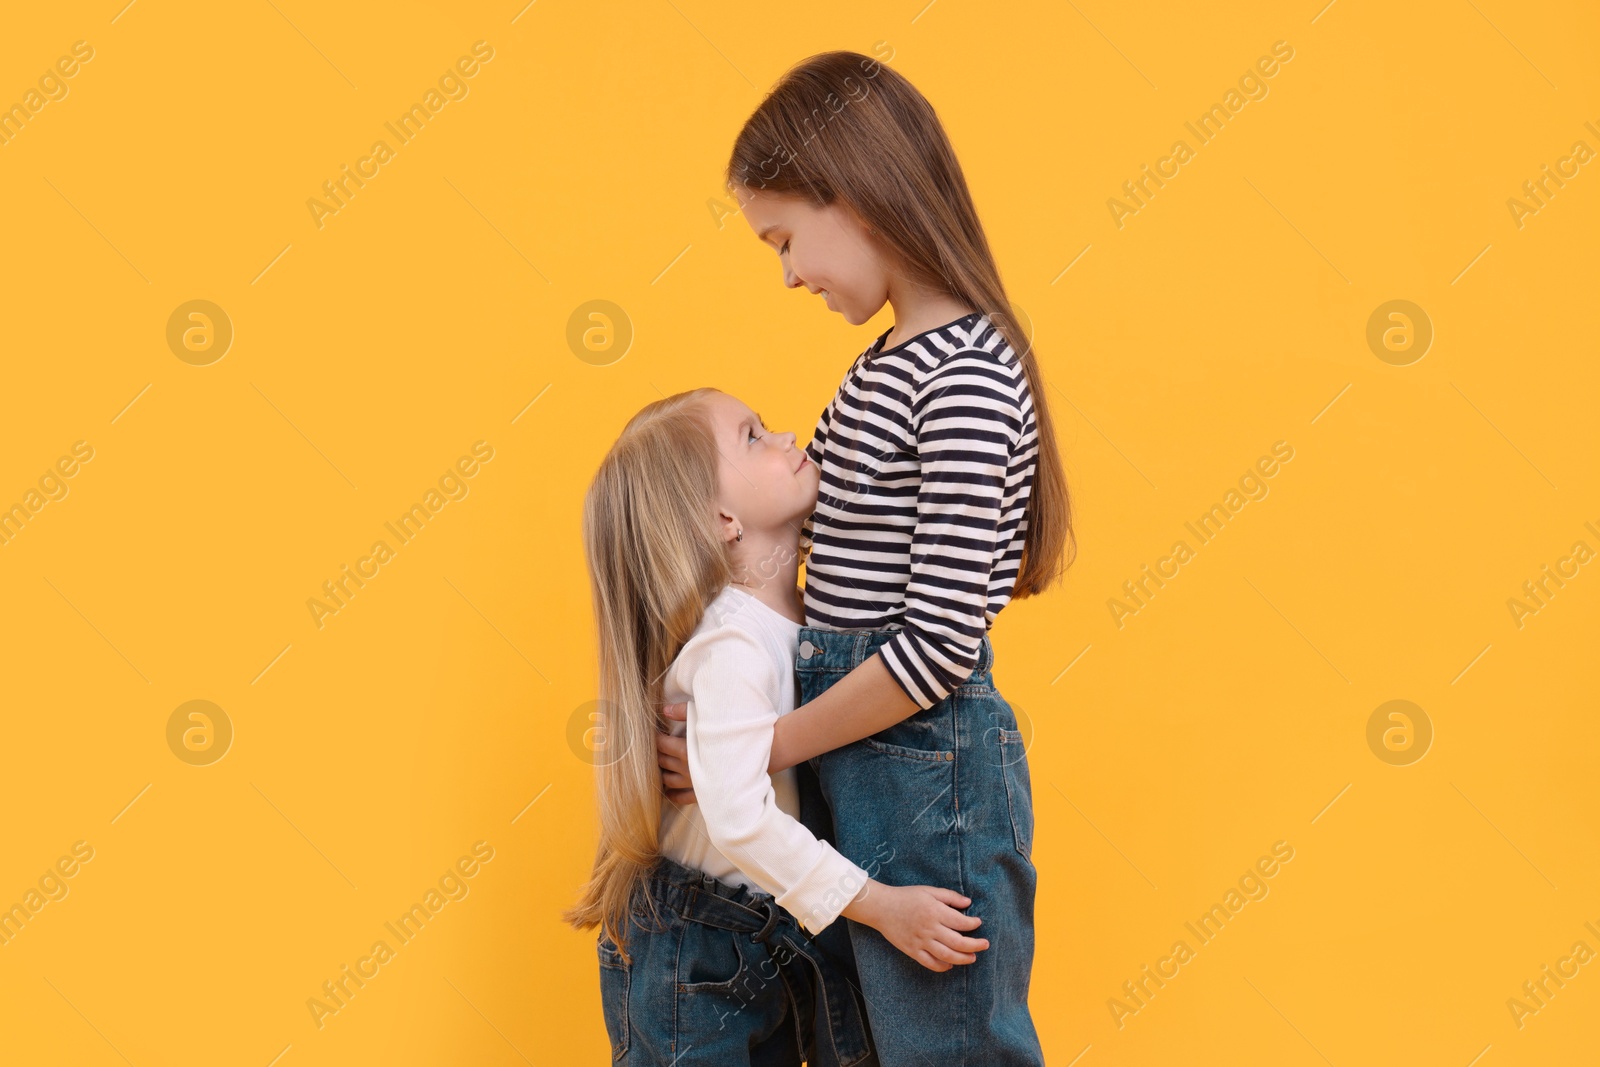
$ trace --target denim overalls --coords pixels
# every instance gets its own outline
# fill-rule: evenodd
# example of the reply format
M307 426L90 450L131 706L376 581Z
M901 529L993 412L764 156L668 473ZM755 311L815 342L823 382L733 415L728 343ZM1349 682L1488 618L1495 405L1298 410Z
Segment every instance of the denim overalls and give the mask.
M615 1064L669 1067L799 1067L803 1060L811 1067L877 1067L851 969L821 947L766 892L734 886L660 856L647 879L656 917L643 894L634 894L628 947L632 965L624 961L610 937L597 938L603 1014ZM822 934L843 930L843 919L837 919Z
M934 973L902 953L873 928L845 919L875 1048L883 1067L1035 1067L1045 1062L1027 1004L1034 940L1035 869L1031 859L1033 823L1030 777L1023 740L1012 709L992 685L993 648L985 635L974 672L943 700L876 734L814 758L797 768L802 822L858 865L873 863L874 878L888 885L925 885L949 888L972 898L966 913L984 920L969 936L988 938L990 947L976 954L976 962ZM892 629L836 630L802 627L796 665L802 703L809 703L871 656L899 631Z

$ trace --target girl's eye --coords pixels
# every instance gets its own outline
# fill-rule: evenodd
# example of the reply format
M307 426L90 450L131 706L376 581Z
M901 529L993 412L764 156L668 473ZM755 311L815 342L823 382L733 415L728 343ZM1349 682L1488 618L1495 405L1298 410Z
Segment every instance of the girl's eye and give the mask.
M789 241L785 240L784 244L780 249L780 255L787 252L789 248Z
M752 429L749 433L749 440L757 440L758 436Z

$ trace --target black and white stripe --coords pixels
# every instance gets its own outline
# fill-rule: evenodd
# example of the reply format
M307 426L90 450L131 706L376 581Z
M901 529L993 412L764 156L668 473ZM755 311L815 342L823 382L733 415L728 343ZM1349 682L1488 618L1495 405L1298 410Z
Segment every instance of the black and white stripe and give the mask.
M818 505L802 529L812 543L806 566L805 609L809 626L839 629L899 627L901 633L882 647L883 662L902 689L923 709L937 702L968 677L976 664L982 638L1011 597L1027 527L1023 516L1039 452L1032 398L1020 360L984 314L975 312L884 351L887 330L858 357L820 418L807 452L821 474Z

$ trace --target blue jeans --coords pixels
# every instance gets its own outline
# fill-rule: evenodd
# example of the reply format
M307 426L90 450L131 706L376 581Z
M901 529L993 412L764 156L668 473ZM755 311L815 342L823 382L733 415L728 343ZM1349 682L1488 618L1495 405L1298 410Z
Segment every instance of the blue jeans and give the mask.
M975 962L934 973L902 953L875 929L844 919L877 1054L883 1067L1014 1067L1043 1065L1043 1053L1028 1009L1037 874L1031 859L1033 820L1030 778L1024 745L1012 708L993 687L991 643L984 637L974 672L943 700L878 733L815 758L797 767L803 822L884 884L945 886L972 898L966 912L984 921L971 935L990 940ZM889 629L837 630L802 627L796 667L802 703L809 703L871 656L897 632Z
M633 895L627 940L631 962L622 958L614 941L603 935L597 939L603 1014L615 1064L683 1067L799 1067L802 1062L819 1067L877 1067L853 979L765 892L730 885L661 856L647 877L648 892Z

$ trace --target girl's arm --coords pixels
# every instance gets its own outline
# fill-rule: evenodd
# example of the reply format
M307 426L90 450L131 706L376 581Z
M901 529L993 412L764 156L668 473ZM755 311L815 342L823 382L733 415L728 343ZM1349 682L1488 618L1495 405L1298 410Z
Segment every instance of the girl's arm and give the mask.
M784 685L792 683L791 664L774 660L755 637L733 624L693 636L673 662L673 677L688 696L685 735L687 766L700 783L699 811L709 845L816 933L834 921L870 876L779 806L768 767L772 726L780 717L773 701Z
M919 710L918 705L908 697L885 667L881 656L874 654L816 698L779 719L775 726L769 772L774 773L886 729Z
M971 905L970 898L944 888L928 886L891 886L878 882L778 806L770 774L765 771L772 726L779 717L770 700L791 668L787 662L776 664L750 635L733 626L690 640L673 666L685 676L691 697L686 732L688 762L706 789L701 815L710 844L815 934L843 915L876 929L901 951L927 969L941 971L976 961L976 953L990 947L987 939L969 936L982 920L957 910Z
M879 656L873 655L815 699L778 719L773 725L768 774L777 773L826 752L881 731L919 710L893 679ZM684 739L663 731L656 735L658 760L667 794L676 804L697 803ZM663 704L663 714L668 720L687 721L686 703Z

